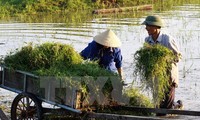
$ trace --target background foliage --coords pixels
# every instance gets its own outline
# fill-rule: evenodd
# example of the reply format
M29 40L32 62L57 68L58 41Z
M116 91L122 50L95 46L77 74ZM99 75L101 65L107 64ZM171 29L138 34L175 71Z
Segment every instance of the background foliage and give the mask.
M106 5L104 1L110 1L108 0L0 0L0 14L4 15L8 14L10 15L23 14L34 14L42 12L55 13L81 11L90 11L90 12L95 9L117 7L123 7L140 5L149 4L153 4L156 11L157 10L165 10L170 9L175 5L188 4L193 3L200 4L199 0L191 0L187 1L183 0L117 0L117 2L113 4L114 3L107 2L107 4Z

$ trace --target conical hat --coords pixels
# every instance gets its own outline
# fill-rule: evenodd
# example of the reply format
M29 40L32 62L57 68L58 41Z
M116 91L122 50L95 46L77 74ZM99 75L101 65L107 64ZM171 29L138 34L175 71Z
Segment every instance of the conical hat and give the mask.
M95 41L100 44L108 47L120 47L121 45L121 41L119 39L112 30L109 29L105 31L106 32L100 33L101 34L95 36L94 38L94 42Z

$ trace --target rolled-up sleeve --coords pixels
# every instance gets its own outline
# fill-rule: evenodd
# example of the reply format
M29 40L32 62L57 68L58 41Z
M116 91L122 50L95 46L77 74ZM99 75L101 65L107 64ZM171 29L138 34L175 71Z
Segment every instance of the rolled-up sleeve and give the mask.
M114 60L116 68L121 68L122 66L122 60L123 58L121 53L121 49L116 49L115 58Z
M169 36L169 43L168 41L169 45L168 43L168 48L171 49L176 56L176 60L174 61L178 62L181 58L181 56L182 56L180 51L179 50L179 49L174 39L174 38Z
M94 57L93 52L93 50L92 50L94 47L95 43L93 42L91 42L91 44L90 42L86 48L82 50L80 54L83 58L83 59L87 60L85 59L92 59Z
M170 50L171 49L175 54L179 54L180 53L177 45L176 44L175 40L173 40L175 39L171 37L167 38L169 39L169 46L168 44Z

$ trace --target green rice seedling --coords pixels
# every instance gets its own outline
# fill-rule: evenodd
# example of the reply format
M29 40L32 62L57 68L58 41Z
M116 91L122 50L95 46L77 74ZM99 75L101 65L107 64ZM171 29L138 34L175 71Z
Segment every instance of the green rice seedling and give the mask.
M142 107L151 108L153 107L153 104L149 97L148 97L142 93L141 92L139 88L129 87L131 88L127 88L124 93L124 96L129 98L129 105L132 106ZM145 111L140 112L142 111L132 111L131 110L132 114L137 115L145 115L149 116L153 114L150 113Z
M60 98L65 98L66 93L65 89L61 89L66 86L74 86L78 84L75 82L81 82L78 85L80 87L79 89L83 95L81 100L87 103L89 95L90 90L88 85L90 83L96 83L90 87L94 87L92 92L98 96L98 93L103 93L105 97L109 97L104 101L111 99L111 93L114 89L111 80L120 80L117 74L104 69L99 66L97 61L84 61L80 55L76 52L72 46L66 44L56 43L51 43L49 42L38 45L34 45L31 43L7 55L4 60L4 64L8 67L19 70L30 72L41 77L41 79L43 75L44 77L49 76L54 78L59 81L61 87L57 91L56 95ZM142 97L142 95L140 95L133 89L127 92L129 93L125 96L131 97L130 101L131 105L147 106L146 98ZM105 81L104 86L100 89L98 82ZM90 82L90 80L94 80L96 82Z
M147 107L148 108L149 107L153 107L153 105L149 98L143 94L142 94L138 88L135 88L131 87L133 88L129 88L125 91L125 95L130 98L129 104L132 106Z
M48 42L40 45L34 45L31 43L25 46L20 49L15 50L17 51L12 52L5 57L3 63L7 66L11 68L30 72L35 73L35 74L45 76L45 75L58 76L91 76L95 77L102 76L116 76L117 74L104 69L100 67L96 61L84 61L78 52L76 52L74 48L70 45L58 43L52 43Z
M50 69L51 67L55 67L56 70L58 66L59 67L63 68L64 67L69 67L73 65L74 64L82 63L83 60L82 59L80 55L76 52L72 46L59 43L48 43L48 42L41 45L37 45L33 46L31 43L14 52L11 53L5 57L4 61L6 66L13 67L11 68L22 70L32 72L41 69Z
M4 62L5 66L15 69L30 72L34 74L42 77L43 76L50 76L55 78L55 80L60 80L60 78L64 78L79 77L83 83L82 88L80 88L84 93L87 92L87 87L84 82L84 81L93 80L97 80L99 76L100 77L106 77L108 80L109 76L111 77L116 76L117 78L117 74L104 69L100 67L96 61L84 61L78 52L76 52L72 46L66 44L56 43L52 43L48 42L40 45L34 45L31 43L26 46L23 47L10 54L5 57ZM68 79L68 83L73 79ZM106 86L111 86L111 84L106 84ZM103 90L108 91L107 87ZM91 79L88 78L93 78Z
M11 53L5 57L3 63L4 61L4 63L6 66L14 69L17 68L20 70L27 70L29 66L30 69L32 69L32 64L29 63L33 63L30 61L33 61L32 54L29 53L33 53L33 50L32 43L31 43L29 44L25 47L23 47L19 50L20 49L16 49L16 51L9 52Z
M123 99L125 99L121 101L123 105L124 103L125 105L126 106L143 107L152 108L153 106L153 105L150 99L140 92L140 89L132 87L130 87L125 89L124 90L122 96ZM99 112L106 113L117 114L130 115L134 115L141 116L139 115L145 116L143 115L149 116L153 115L149 112L143 111L139 111L129 110L131 111L120 109L115 109L111 107L107 106L104 107L106 108L102 108L97 110ZM112 103L111 104L112 106Z
M134 55L135 68L134 69L134 74L139 77L144 86L143 87L150 90L152 92L154 104L155 106L158 105L164 96L165 91L166 92L169 85L169 84L171 65L175 57L172 51L165 47L160 45L153 45L153 46L146 44L144 44L144 47L143 47L137 51L136 52Z

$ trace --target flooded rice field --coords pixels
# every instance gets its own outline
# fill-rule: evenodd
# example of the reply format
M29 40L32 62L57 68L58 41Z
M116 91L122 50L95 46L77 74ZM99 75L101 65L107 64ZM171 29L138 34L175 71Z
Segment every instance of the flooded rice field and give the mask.
M25 45L29 42L38 43L42 43L47 41L54 42L60 42L73 45L75 49L79 52L91 41L95 35L103 31L108 28L113 29L118 36L122 42L122 52L124 61L123 62L123 67L126 80L127 83L132 83L133 81L135 86L139 86L141 84L134 82L133 71L133 54L142 46L144 42L144 38L148 35L145 29L145 26L140 25L147 15L159 15L165 20L166 26L163 30L170 34L175 38L178 45L182 53L183 57L179 64L179 86L176 90L176 100L181 99L184 104L184 109L187 110L200 111L200 46L200 5L194 5L189 4L182 6L176 6L175 10L171 11L155 12L151 11L143 13L144 15L140 17L134 18L107 18L109 17L96 18L90 21L85 22L79 26L68 26L64 23L23 23L14 20L9 22L0 21L0 55L3 56L14 50L19 48ZM10 92L0 88L0 104L4 104L5 106L9 107L12 100L16 94ZM176 119L200 119L200 117L196 117L190 116L186 117L182 116Z

